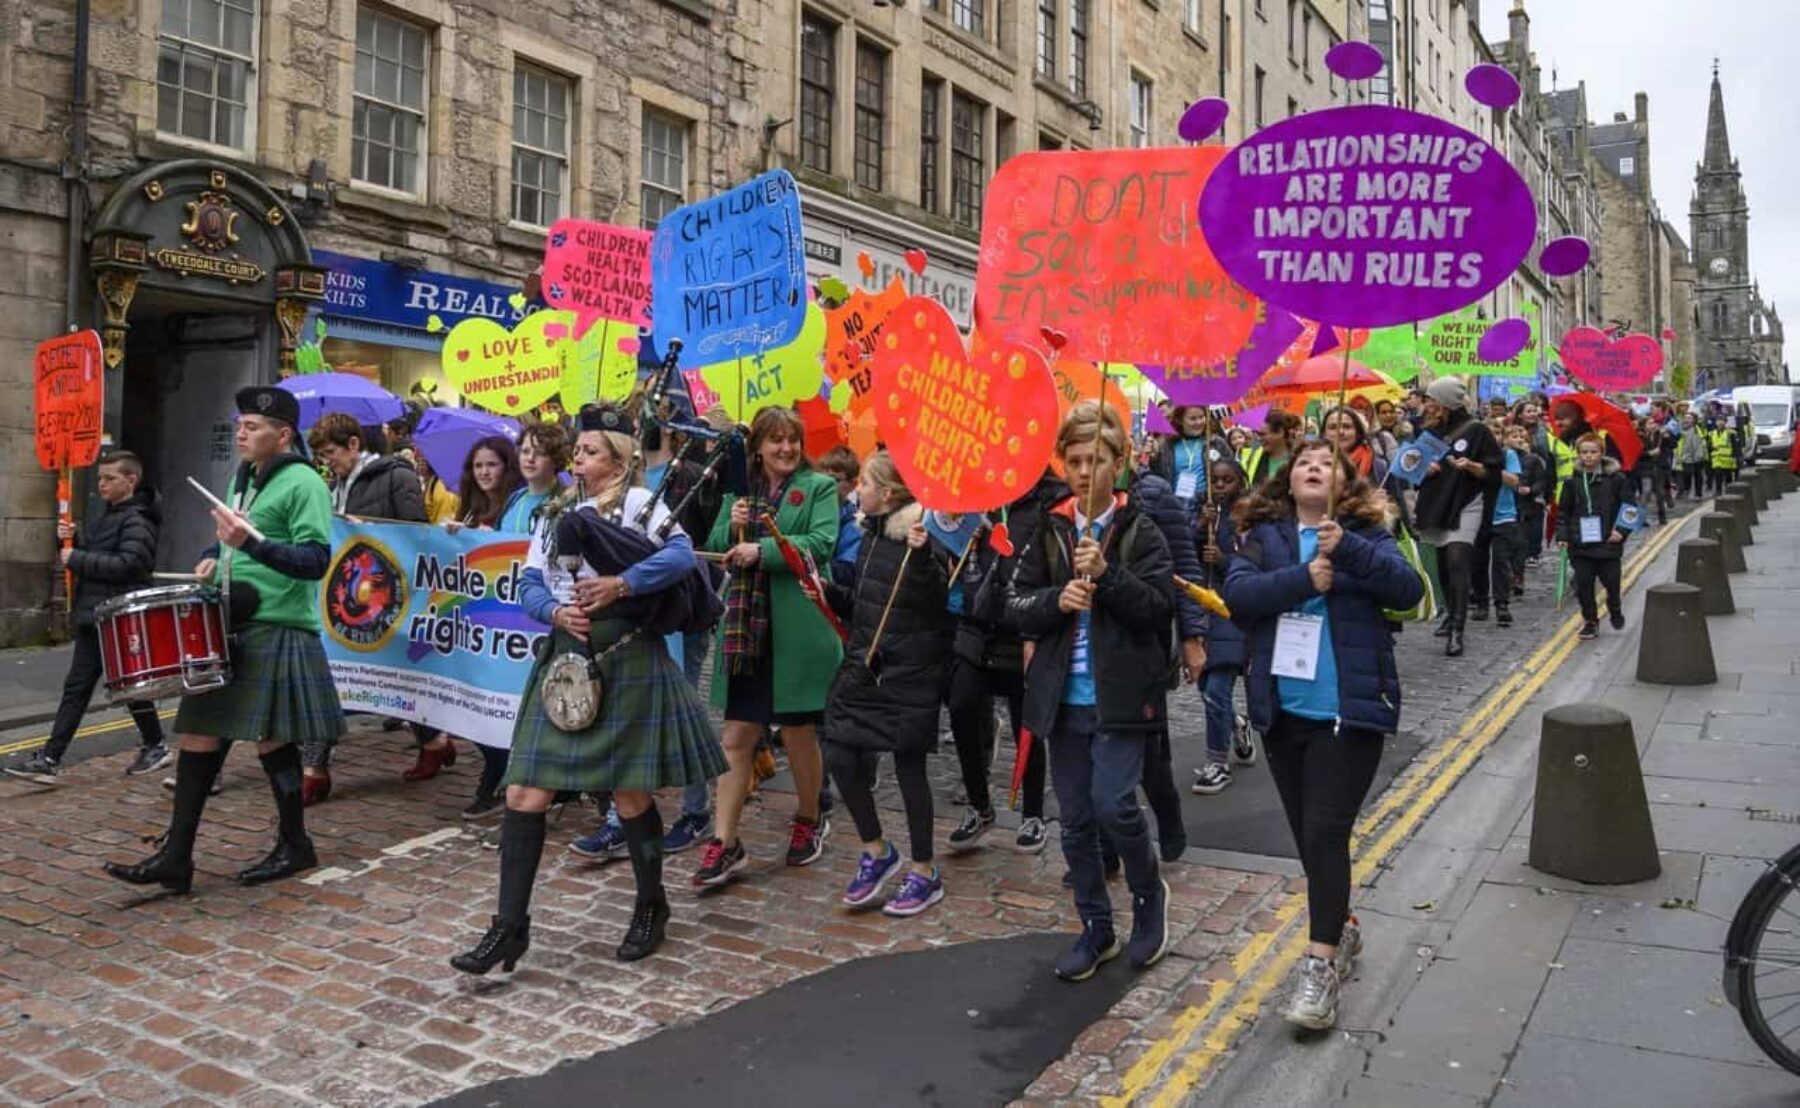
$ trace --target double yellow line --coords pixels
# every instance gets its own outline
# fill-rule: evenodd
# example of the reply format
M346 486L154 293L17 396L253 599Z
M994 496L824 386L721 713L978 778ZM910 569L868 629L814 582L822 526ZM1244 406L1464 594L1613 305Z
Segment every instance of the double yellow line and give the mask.
M1208 997L1179 1014L1168 1034L1155 1041L1125 1073L1119 1094L1100 1101L1109 1108L1122 1108L1138 1102L1162 1108L1179 1104L1232 1046L1309 946L1303 894L1286 896L1275 912L1273 928L1256 934L1233 958L1230 980L1207 982ZM1411 767L1404 780L1390 788L1359 820L1352 843L1353 886L1360 886L1388 859L1530 702L1574 651L1581 619L1572 615L1517 669L1489 693L1457 733ZM1628 562L1621 583L1629 590L1684 528L1686 519L1667 525Z
M135 726L135 722L131 717L93 725L76 731L76 738L86 738L118 731ZM49 740L47 734L0 745L0 757L39 749ZM159 719L167 721L175 715L174 708L158 712Z

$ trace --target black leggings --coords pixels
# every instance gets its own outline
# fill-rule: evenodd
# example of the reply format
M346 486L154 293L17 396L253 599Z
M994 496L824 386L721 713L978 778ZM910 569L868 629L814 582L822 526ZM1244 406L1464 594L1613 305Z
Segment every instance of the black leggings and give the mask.
M1348 916L1351 889L1350 838L1357 815L1373 781L1384 748L1381 734L1347 727L1334 734L1334 723L1277 713L1276 721L1263 740L1267 759L1308 880L1308 904L1311 942L1337 946Z
M959 658L951 661L945 698L962 778L970 806L983 813L993 811L988 779L990 758L996 739L993 700L996 695L1006 699L1016 745L1022 712L1023 683L1020 675L978 667ZM1042 819L1044 810L1047 763L1042 736L1031 745L1022 788L1022 817Z
M1436 548L1439 578L1446 604L1448 618L1453 627L1460 629L1464 627L1469 607L1476 559L1473 544L1458 542Z
M1623 612L1620 557L1588 557L1573 553L1569 559L1574 580L1575 590L1583 619L1588 622L1596 622L1598 618L1596 580L1606 588L1609 612Z
M879 753L856 749L826 740L824 745L826 766L855 823L859 837L865 842L871 842L884 837L870 782ZM933 800L927 773L927 754L923 751L894 752L895 774L902 796L911 844L911 858L916 863L930 863L933 858Z

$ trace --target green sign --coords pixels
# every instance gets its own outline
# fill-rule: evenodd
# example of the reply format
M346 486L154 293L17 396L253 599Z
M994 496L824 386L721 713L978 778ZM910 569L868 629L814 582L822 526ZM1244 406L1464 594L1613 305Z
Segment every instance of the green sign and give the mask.
M1479 318L1474 307L1435 319L1421 328L1417 352L1434 376L1536 377L1541 339L1538 305L1527 302L1518 314L1531 325L1531 341L1509 361L1492 363L1481 360L1478 355L1478 344L1494 321Z

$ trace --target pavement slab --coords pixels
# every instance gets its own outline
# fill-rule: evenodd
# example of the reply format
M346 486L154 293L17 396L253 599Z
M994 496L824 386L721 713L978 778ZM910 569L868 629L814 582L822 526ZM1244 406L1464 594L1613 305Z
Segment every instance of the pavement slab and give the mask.
M1580 1105L1584 1108L1643 1108L1647 1105L1705 1105L1709 1108L1792 1108L1795 1092L1795 1077L1772 1067L1738 1065L1690 1055L1666 1053L1533 1031L1525 1036L1516 1062L1492 1103L1495 1108L1542 1108L1547 1105Z

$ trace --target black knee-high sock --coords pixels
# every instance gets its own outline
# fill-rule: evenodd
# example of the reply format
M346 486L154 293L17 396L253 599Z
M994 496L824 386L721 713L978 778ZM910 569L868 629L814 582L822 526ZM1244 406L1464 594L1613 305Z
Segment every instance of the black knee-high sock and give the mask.
M211 786L221 769L226 757L226 748L208 752L180 751L176 766L176 786L171 819L165 842L166 848L179 857L191 858L198 828Z
M662 902L665 898L663 879L664 847L663 843L664 827L659 811L654 802L644 812L635 817L621 820L637 885L637 903L642 904Z
M497 913L502 921L518 926L528 920L531 896L546 837L546 812L526 812L509 808L505 813L501 828L500 847L501 866Z
M307 839L304 823L304 809L302 797L302 759L298 745L288 743L260 756L277 807L279 834L282 841L292 844L304 843Z

